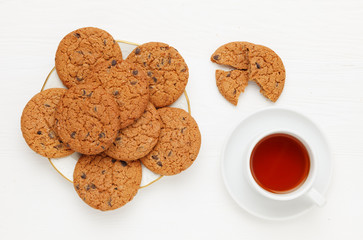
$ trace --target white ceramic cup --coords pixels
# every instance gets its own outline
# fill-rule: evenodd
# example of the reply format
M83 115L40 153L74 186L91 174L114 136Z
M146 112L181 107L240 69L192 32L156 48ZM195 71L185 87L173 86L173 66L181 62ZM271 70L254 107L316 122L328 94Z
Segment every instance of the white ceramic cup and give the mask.
M317 167L315 155L313 149L302 137L295 133L289 130L272 130L263 133L258 136L252 141L249 149L247 152L247 156L248 161L245 161L247 165L245 169L247 170L246 174L248 181L253 189L262 195L266 197L274 200L281 201L291 200L302 197L302 196L306 196L317 205L321 207L326 203L325 198L312 186L316 176L317 172ZM284 193L273 193L268 191L264 189L257 183L252 175L250 164L252 152L257 143L265 137L276 133L286 134L291 136L297 139L304 145L308 152L310 161L310 169L307 177L302 185L290 192Z

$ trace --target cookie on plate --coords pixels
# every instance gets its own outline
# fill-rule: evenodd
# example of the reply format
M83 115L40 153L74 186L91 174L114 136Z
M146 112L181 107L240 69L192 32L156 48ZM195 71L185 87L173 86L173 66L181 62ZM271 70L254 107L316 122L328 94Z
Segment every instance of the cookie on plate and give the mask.
M62 141L68 144L72 150L76 151L83 154L97 154L107 149L115 139L120 126L120 111L114 97L107 93L102 86L96 85L76 85L68 90L61 99L56 107L55 118L55 129Z
M142 115L149 101L149 94L148 81L146 77L146 74L143 69L138 67L135 64L124 61L115 63L106 62L95 68L95 76L102 84L102 85L109 94L113 95L122 113L120 117L121 121L121 128L125 128L131 124Z
M286 76L284 66L280 57L272 50L264 46L245 42L233 42L222 45L211 55L211 61L218 64L230 66L238 70L248 70L248 80L256 82L260 87L260 91L265 97L274 102L277 101L283 90Z
M21 119L21 128L24 139L31 149L43 156L50 158L56 158L68 156L74 152L59 138L59 137L53 129L54 121L55 108L61 98L67 90L60 88L51 88L43 91L37 94L28 102L23 111Z
M125 162L116 160L103 154L97 155L82 155L79 159L76 165L73 176L73 184L75 189L79 196L85 203L94 208L104 211L116 209L121 207L133 199L133 197L137 194L142 178L142 169L140 161Z
M216 83L219 90L222 95L223 96L231 103L235 105L237 105L239 97L242 91L243 93L245 89L248 84L248 71L238 70L226 71L220 70L216 70Z
M157 142L160 132L161 125L159 115L156 110L152 103L149 103L142 116L131 125L126 128L120 130L116 139L114 143L107 149L105 153L109 156L116 159L125 161L136 160L148 154L153 148Z
M65 86L69 88L75 85L80 84L91 83L96 80L97 84L97 79L93 77L93 67L103 62L109 62L122 61L122 55L121 50L118 44L109 33L101 29L92 27L84 27L76 30L66 35L61 41L56 52L55 63L56 70L59 77Z
M147 155L141 159L142 162L147 168L155 173L162 175L175 175L185 170L192 165L198 154L201 144L201 135L197 123L189 113L181 109L169 107L158 109L161 121L161 129L159 139L153 150Z
M164 43L156 42L148 42L137 47L128 55L127 60L136 64L144 68L146 71L149 82L150 96L150 100L156 108L167 106L176 101L183 93L188 81L189 75L188 67L181 55L180 55L176 49Z

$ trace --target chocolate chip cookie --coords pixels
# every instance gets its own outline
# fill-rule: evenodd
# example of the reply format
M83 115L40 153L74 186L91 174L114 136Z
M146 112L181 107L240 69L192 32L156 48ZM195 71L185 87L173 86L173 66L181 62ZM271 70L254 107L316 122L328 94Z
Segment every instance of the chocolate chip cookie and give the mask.
M118 44L109 33L101 29L92 27L87 27L78 29L66 35L61 41L56 52L55 63L56 69L59 77L65 86L69 88L75 85L80 84L91 83L95 81L98 83L96 78L93 77L93 67L103 62L122 61L122 55L121 50Z
M201 135L197 124L191 115L185 111L181 109L169 107L158 109L161 121L161 129L158 142L152 151L147 155L141 159L142 163L150 170L161 175L175 175L185 170L192 165L198 154L201 144Z
M102 84L102 85L109 94L113 95L117 103L122 114L120 115L121 123L121 128L125 128L131 124L142 115L149 101L149 94L148 81L146 77L146 74L142 68L138 67L134 64L126 61L118 62L106 62L96 67L95 76Z
M83 154L97 154L107 149L115 139L120 126L120 112L117 104L113 97L109 94L100 85L76 85L68 90L61 99L56 107L55 118L55 129L62 141L68 144L72 150L76 151Z
M189 76L189 72L188 67L181 55L180 55L176 49L164 43L156 42L150 42L139 46L132 51L127 58L127 60L136 64L144 68L146 71L149 82L150 94L150 101L158 108L170 105L178 99L182 94L187 84Z
M286 76L285 69L281 59L274 51L264 46L258 45L253 45L249 50L249 55L250 66L249 73L250 71L249 79L256 82L260 87L260 92L266 97L275 103L283 91Z
M267 98L274 102L277 101L283 90L286 76L284 66L279 56L272 50L264 46L245 42L231 42L220 47L215 51L211 57L211 61L223 65L230 66L238 70L247 70L248 74L248 80L256 82L260 87L260 92ZM221 82L225 81L220 79Z
M48 89L37 94L28 102L23 111L21 119L21 128L24 139L32 150L43 156L50 158L56 158L68 156L74 152L59 138L59 137L53 129L55 108L61 98L65 93L67 89L57 88L51 88L53 89Z
M105 153L109 156L116 159L125 161L136 160L148 154L153 148L157 142L160 132L161 125L159 115L156 110L152 103L149 103L142 116L136 121L131 125L126 128L120 130L118 135L114 143L109 148Z
M134 161L128 162L115 160L103 154L97 155L82 155L79 159L76 165L73 176L73 185L80 198L91 207L104 211L116 209L121 207L133 199L133 197L137 194L142 178L142 170L140 161Z
M241 92L244 92L244 90L248 84L248 71L238 70L226 71L220 70L216 70L216 83L219 90L222 95L223 96L230 102L235 105L237 105L239 96L240 96Z

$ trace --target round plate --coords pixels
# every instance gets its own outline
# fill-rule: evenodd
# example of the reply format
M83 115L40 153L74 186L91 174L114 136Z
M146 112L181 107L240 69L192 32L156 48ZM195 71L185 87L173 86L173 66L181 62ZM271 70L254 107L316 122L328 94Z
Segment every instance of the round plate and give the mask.
M73 172L76 164L81 154L77 153L73 153L72 155L62 158L54 159L49 159L50 163L54 167L56 171L66 179L71 182L73 181ZM54 67L49 74L41 90L42 91L46 89L53 88L65 88L65 87L59 78ZM142 165L142 175L141 188L147 186L160 179L162 176L159 175L152 172ZM188 97L186 91L184 91L184 94L175 102L171 106L183 109L187 111L191 114L190 106ZM116 42L120 43L119 44L124 58L128 56L138 44L120 40Z
M261 218L273 220L284 220L299 216L316 206L313 202L305 196L292 200L286 201L278 201L267 198L263 196L253 189L248 182L246 176L244 175L247 158L247 152L252 140L257 136L267 131L275 129L288 130L292 131L299 135L309 143L316 153L317 174L312 186L324 196L328 188L332 174L332 161L328 144L321 130L309 119L296 111L282 108L268 108L257 112L245 118L233 131L227 141L222 153L222 174L227 190L240 207L244 209L251 214Z

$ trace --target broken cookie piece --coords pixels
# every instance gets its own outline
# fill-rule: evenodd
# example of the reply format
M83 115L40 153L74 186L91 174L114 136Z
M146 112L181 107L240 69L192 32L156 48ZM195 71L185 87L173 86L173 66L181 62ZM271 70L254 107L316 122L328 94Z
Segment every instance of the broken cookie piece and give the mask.
M227 65L236 69L230 72L245 70L247 77L247 81L254 81L261 87L260 92L267 98L273 102L277 101L283 90L286 76L284 66L280 57L272 50L264 46L245 42L233 42L222 45L211 55L211 61L221 65ZM237 105L239 95L244 89L247 84L240 84L241 80L233 79L227 76L227 71L224 76L222 70L216 70L216 77L217 85L222 95L233 104ZM239 91L237 90L241 89L236 87L240 85L245 86Z
M220 70L216 70L216 83L219 90L222 95L231 103L235 105L237 105L239 96L243 92L245 88L248 84L248 72L246 71L238 70L226 71Z

